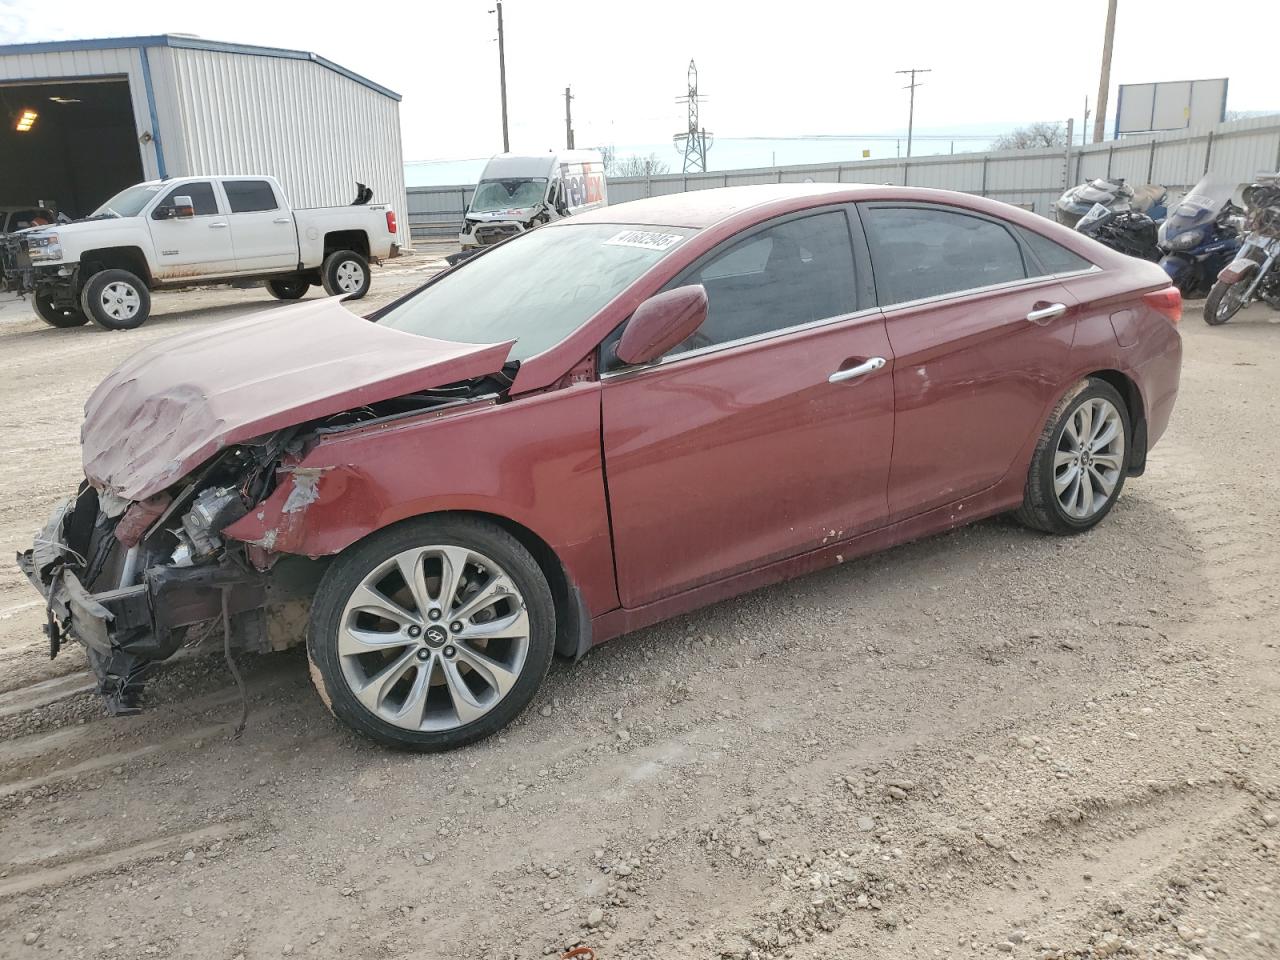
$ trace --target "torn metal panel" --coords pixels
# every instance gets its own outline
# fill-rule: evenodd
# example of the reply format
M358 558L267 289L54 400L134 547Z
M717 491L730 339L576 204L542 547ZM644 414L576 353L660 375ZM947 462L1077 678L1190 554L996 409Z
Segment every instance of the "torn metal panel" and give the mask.
M441 341L389 329L356 316L333 298L260 312L241 320L158 342L139 351L107 377L88 399L81 437L86 475L93 484L127 501L144 500L180 480L219 450L287 427L400 396L501 371L512 344L475 345Z

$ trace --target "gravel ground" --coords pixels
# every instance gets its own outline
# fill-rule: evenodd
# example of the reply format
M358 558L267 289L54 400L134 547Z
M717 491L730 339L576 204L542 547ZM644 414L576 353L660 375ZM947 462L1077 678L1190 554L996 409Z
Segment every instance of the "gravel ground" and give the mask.
M216 652L197 650L152 685L152 709L137 718L106 719L90 694L78 650L48 662L32 593L11 565L0 576L0 957L217 958L491 958L554 955L580 942L609 958L1085 957L1274 958L1280 955L1280 589L1280 414L1280 318L1262 307L1211 330L1189 304L1182 395L1169 433L1104 525L1087 536L1054 540L998 519L744 597L612 642L576 666L556 665L532 708L499 738L443 757L387 753L345 732L322 708L297 652L244 659L252 710L247 732L231 740L238 699ZM83 398L110 368L147 341L264 305L260 290L157 295L155 320L137 332L57 331L0 304L0 542L16 551L78 478L77 430ZM420 258L376 272L370 304L406 290L439 262Z

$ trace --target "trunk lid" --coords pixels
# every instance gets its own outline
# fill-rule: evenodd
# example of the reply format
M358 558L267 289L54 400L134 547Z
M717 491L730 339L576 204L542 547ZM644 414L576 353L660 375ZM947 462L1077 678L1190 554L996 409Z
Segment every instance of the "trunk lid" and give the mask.
M142 500L175 483L221 449L293 425L406 394L500 371L513 343L482 345L435 340L382 327L355 315L333 298L258 312L243 319L160 341L145 347L110 374L87 399L81 437L84 471L91 484L129 500Z

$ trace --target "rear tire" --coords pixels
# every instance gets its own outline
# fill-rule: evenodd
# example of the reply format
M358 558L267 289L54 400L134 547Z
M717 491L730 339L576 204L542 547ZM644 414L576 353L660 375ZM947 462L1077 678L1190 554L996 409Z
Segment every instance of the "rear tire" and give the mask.
M451 750L490 736L511 722L532 700L553 657L556 628L555 608L546 577L528 550L506 531L480 519L428 516L377 532L345 552L330 565L316 592L306 640L312 679L322 700L337 718L360 734L386 746L428 752Z
M128 271L117 269L107 269L93 275L84 286L81 295L81 305L84 312L106 330L127 330L139 327L148 320L151 303L149 292L145 284L136 276Z
M325 291L331 296L340 296L345 300L356 300L365 296L370 286L370 270L367 260L359 253L349 250L341 250L330 254L325 260L321 270L322 284Z
M1243 307L1241 299L1244 292L1253 279L1252 272L1231 285L1218 281L1214 283L1204 306L1203 317L1206 324L1213 326L1224 324L1234 317Z
M1117 390L1106 382L1092 377L1077 384L1054 409L1038 442L1029 469L1023 505L1014 513L1017 520L1028 528L1059 535L1077 534L1093 528L1109 513L1121 493L1128 470L1132 428L1126 403Z
M51 297L46 294L36 293L31 300L35 313L47 324L56 328L71 328L85 325L89 319L78 305L63 307L56 305Z
M311 285L306 279L299 277L279 277L266 280L265 285L269 293L276 299L284 301L298 300L305 296Z

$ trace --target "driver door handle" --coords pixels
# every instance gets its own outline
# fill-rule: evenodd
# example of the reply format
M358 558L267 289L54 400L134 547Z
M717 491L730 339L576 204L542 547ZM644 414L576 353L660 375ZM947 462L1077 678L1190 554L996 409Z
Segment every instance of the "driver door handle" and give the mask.
M292 221L288 218L276 218L271 221L275 224L290 224Z
M1026 319L1031 322L1042 325L1046 323L1050 320L1062 316L1067 312L1068 308L1065 304L1059 303L1052 303L1042 307L1038 306L1026 315Z
M225 222L216 222L208 224L210 229L224 229L228 227L228 224Z
M873 357L861 364L845 370L839 370L831 374L828 379L828 383L838 383L852 380L874 372L884 367L887 361L881 357Z

